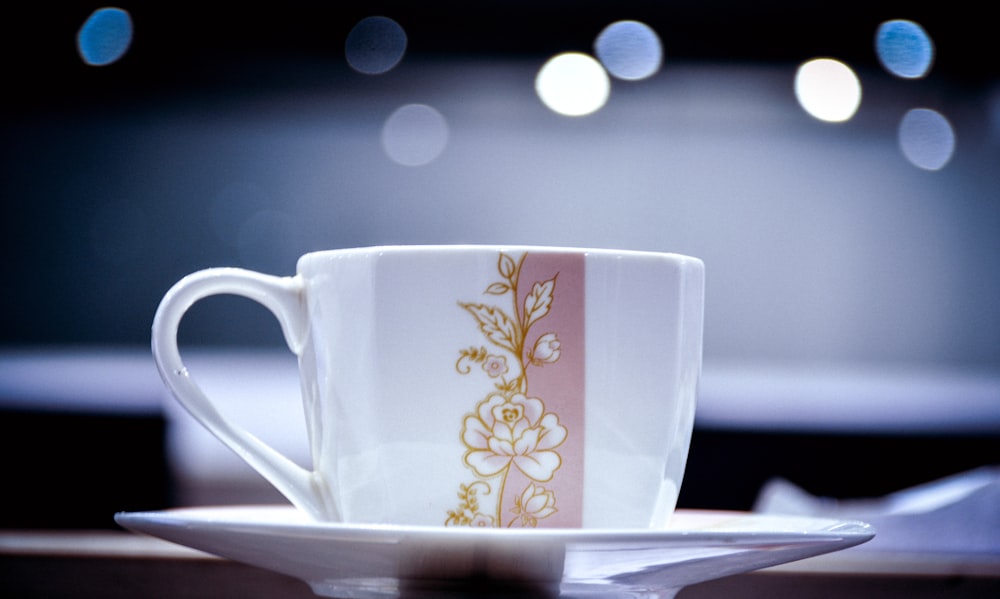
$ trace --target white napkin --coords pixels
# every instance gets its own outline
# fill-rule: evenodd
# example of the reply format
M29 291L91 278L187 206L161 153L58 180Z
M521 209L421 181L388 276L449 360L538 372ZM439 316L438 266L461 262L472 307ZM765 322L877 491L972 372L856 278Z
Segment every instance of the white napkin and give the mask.
M756 512L865 521L873 525L877 533L873 540L853 550L893 552L949 553L1000 557L1000 466L975 469L896 492L879 498L843 500L813 496L785 479L772 479L762 489L753 508Z

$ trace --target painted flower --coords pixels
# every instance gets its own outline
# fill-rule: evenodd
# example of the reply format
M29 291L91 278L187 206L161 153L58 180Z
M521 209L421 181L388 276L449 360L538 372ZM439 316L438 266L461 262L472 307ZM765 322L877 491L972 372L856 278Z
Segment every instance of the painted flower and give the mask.
M487 356L482 365L483 370L492 378L495 378L506 374L509 370L507 363L506 357L491 354Z
M561 464L561 456L554 450L566 440L567 429L559 423L557 415L545 412L542 400L517 394L508 399L499 394L493 394L479 404L475 413L466 416L461 437L469 449L465 456L465 462L481 476L488 477L496 475L508 468L513 464L527 476L535 481L549 481Z
M555 497L553 492L529 482L528 486L519 497L515 497L515 506L510 510L515 514L519 515L522 523L527 526L537 526L537 520L548 517L558 511L555 505Z
M553 363L557 361L561 354L560 343L555 333L547 333L538 338L529 356L531 363L537 366L541 366L547 363Z
M470 520L469 526L476 528L494 528L494 518L477 512Z

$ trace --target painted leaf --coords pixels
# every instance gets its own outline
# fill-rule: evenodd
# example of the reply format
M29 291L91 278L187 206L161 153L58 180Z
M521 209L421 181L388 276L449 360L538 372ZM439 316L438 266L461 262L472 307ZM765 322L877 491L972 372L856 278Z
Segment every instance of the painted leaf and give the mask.
M475 317L481 330L491 342L499 346L516 353L516 325L503 311L495 307L481 304L463 303L462 306Z
M501 253L498 262L498 272L504 277L509 280L513 277L517 269L517 266L514 260L509 255Z
M525 328L545 316L549 311L551 307L556 279L554 276L553 278L543 282L536 282L533 286L531 292L525 297Z
M496 295L502 295L508 292L510 288L506 283L495 282L486 289L485 293Z

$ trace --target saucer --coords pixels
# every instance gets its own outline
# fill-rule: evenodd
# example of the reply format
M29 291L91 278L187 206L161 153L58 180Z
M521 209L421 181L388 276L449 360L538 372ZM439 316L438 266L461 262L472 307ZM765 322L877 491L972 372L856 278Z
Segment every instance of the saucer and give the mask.
M655 530L605 529L485 529L327 523L314 522L291 506L233 506L171 509L167 511L120 513L114 517L123 527L240 562L303 579L319 596L364 599L399 597L479 597L520 595L526 597L589 597L670 598L684 586L847 548L872 539L875 530L863 522L731 512L678 510L667 528Z

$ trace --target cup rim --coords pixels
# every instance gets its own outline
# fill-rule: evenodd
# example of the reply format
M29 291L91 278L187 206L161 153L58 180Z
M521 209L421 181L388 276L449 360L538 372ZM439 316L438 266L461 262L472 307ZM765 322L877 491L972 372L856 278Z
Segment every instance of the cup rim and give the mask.
M591 255L624 259L646 259L663 260L703 267L703 261L699 258L681 253L650 250L571 246L521 244L483 244L463 243L461 244L393 244L326 249L313 251L303 254L298 261L298 270L302 270L305 264L317 261L351 257L392 254L414 254L445 253L449 254L466 253L496 253L501 252L520 253L524 252L537 253L560 253L574 255Z

